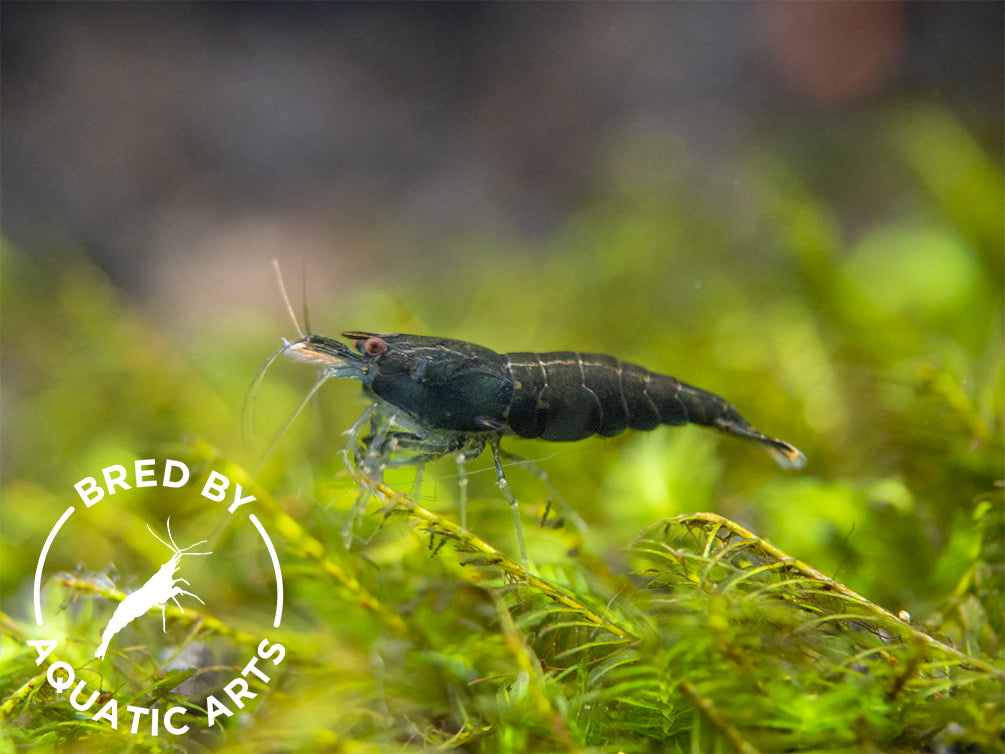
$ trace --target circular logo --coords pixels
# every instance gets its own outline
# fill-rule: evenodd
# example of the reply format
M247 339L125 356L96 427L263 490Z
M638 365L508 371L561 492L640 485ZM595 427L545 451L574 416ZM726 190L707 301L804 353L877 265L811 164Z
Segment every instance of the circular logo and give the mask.
M268 532L253 511L256 498L224 474L212 469L201 488L192 483L188 465L173 459L144 459L125 465L111 465L73 485L77 497L50 529L36 563L33 597L35 616L43 638L27 642L37 650L36 665L48 662L46 681L74 710L116 730L127 728L134 734L181 736L197 726L210 729L243 711L274 679L287 651L282 644L269 638L250 635L234 628L219 597L234 585L223 583L235 573L252 573L271 584L238 585L267 592L273 628L280 629L283 609L283 580L279 559ZM114 580L132 585L128 592L117 589L108 576L78 578L63 574L61 580L74 596L91 594L93 611L83 629L65 624L64 610L46 610L42 587L58 575L45 568L54 551L73 558L91 575L98 564L86 562L95 524L89 513L95 505L124 504L142 488L158 488L169 511L163 521L147 521L144 535L130 537L131 561L160 564L117 575ZM194 524L184 516L195 504L214 506L212 531L195 531L208 517L201 514ZM101 689L104 679L125 676L114 694Z

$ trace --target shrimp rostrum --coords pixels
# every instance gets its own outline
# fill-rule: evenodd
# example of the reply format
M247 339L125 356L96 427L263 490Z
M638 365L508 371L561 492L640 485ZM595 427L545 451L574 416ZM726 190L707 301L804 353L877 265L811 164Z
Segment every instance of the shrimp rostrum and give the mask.
M614 436L628 429L650 431L661 425L701 424L761 444L783 468L798 469L806 463L803 454L791 444L757 431L723 397L607 355L575 352L526 353L499 353L473 343L438 337L349 331L342 334L352 346L328 337L308 334L279 351L296 360L320 366L323 372L316 386L331 376L360 380L372 404L349 431L345 455L348 464L350 447L354 451L355 473L364 485L346 531L346 542L351 541L352 527L387 467L417 464L453 453L463 481L463 463L479 456L487 445L491 449L499 486L513 511L522 558L527 562L517 503L502 469L500 441L504 436L573 442L593 435Z

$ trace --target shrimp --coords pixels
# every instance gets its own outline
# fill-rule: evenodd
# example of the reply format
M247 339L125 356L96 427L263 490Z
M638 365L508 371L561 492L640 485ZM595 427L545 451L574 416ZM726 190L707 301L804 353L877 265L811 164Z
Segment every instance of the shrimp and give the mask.
M461 527L465 527L465 465L490 447L499 488L512 509L520 553L526 567L527 559L518 504L503 472L502 457L501 440L505 435L554 441L576 441L593 435L614 436L628 429L650 431L661 425L700 424L762 445L783 469L800 469L806 457L792 444L759 432L721 396L608 355L567 351L499 353L471 342L432 336L347 331L341 334L352 345L301 330L279 275L283 297L301 337L276 351L259 372L258 380L279 355L320 367L322 372L300 407L331 377L359 380L371 404L346 432L348 440L342 452L347 468L363 485L342 535L346 548L351 544L353 528L388 467L421 464L453 454L461 483Z
M170 544L161 539L148 525L148 529L156 539L173 551L172 557L145 583L137 590L128 595L116 608L102 635L102 640L95 652L96 659L103 659L112 638L132 621L144 615L153 607L160 607L162 614L162 629L166 634L166 604L170 599L184 612L176 597L185 594L193 597L201 603L205 604L198 596L177 586L180 582L190 586L188 581L182 578L175 579L174 575L180 567L180 560L183 555L208 555L212 552L188 552L193 548L208 541L203 540L183 549L179 549L175 543L171 534L169 517L167 521L167 528Z

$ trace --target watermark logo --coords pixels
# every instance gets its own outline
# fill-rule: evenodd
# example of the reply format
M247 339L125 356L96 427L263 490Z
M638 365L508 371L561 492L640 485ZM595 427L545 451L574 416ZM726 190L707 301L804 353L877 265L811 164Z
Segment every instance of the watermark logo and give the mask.
M173 532L170 515L163 521L166 539L148 524L150 548L171 553L153 575L136 574L143 583L120 600L97 639L96 635L36 639L28 642L37 652L36 665L48 661L46 681L75 710L116 730L127 727L134 734L181 736L192 731L194 724L209 729L243 711L278 674L267 665L280 666L286 654L285 646L269 637L251 637L256 649L250 659L238 659L234 668L204 693L169 689L171 705L153 698L148 706L138 705L135 693L121 700L100 689L105 664L115 662L117 652L124 656L132 652L154 653L144 645L118 648L117 639L127 627L146 624L159 608L162 632L169 641L167 607L172 602L182 614L187 614L179 598L191 606L198 602L201 613L219 620L221 605L207 606L187 578L196 559L209 563L215 557L236 558L237 554L222 552L205 538L180 547ZM177 460L143 459L128 466L114 465L102 468L100 476L86 477L73 486L83 508L78 515L78 504L70 505L50 530L37 560L33 598L36 621L43 632L56 621L43 610L42 587L46 576L56 575L45 570L52 548L81 554L80 542L87 541L81 532L88 527L87 509L118 494L127 505L129 492L143 487L160 487L176 496L193 495L197 487L189 484L191 474L187 465ZM222 473L212 469L201 489L199 503L224 504L219 513L226 527L250 524L272 567L275 598L274 629L281 627L283 604L283 579L278 557L269 534L255 514L244 510L257 499ZM226 650L235 657L248 652L248 637ZM133 676L150 666L143 662L120 663ZM80 645L94 644L93 660L81 659ZM192 500L179 498L180 508L190 508ZM140 686L149 679L133 678ZM165 556L158 554L152 560L157 563ZM243 547L241 557L250 557ZM224 573L221 567L210 572Z
M156 539L172 550L173 554L169 560L161 566L157 572L136 591L128 595L118 606L102 634L101 643L95 651L95 658L103 659L112 638L130 622L144 615L154 607L160 607L162 616L162 628L166 634L166 603L171 599L184 612L180 604L177 600L177 596L183 594L191 596L205 604L198 596L177 586L180 583L190 584L186 579L174 577L180 567L180 561L183 555L211 555L212 552L189 552L194 547L207 541L203 540L185 549L179 549L170 533L170 518L167 519L167 527L170 545L159 537L148 527Z

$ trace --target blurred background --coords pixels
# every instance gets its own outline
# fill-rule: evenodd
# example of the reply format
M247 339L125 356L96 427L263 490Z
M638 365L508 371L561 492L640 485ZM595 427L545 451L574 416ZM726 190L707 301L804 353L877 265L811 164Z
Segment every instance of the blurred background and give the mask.
M878 220L907 211L883 145L873 138L879 126L912 128L912 106L937 106L996 160L1002 143L1001 4L895 3L542 5L515 8L505 4L111 4L11 3L3 13L3 224L5 236L34 256L69 237L116 284L162 322L168 335L194 336L222 306L267 307L273 303L270 258L281 257L293 278L309 270L313 307L367 286L405 291L414 309L430 291L465 298L482 281L469 279L458 293L450 270L475 256L485 266L518 250L533 258L505 264L539 272L538 259L556 255L552 243L583 211L629 191L721 213L720 228L734 236L724 253L751 272L773 263L782 244L756 227L764 193L748 176L749 161L777 154L834 209L844 243L851 246ZM673 260L702 251L665 239L665 285L689 276ZM375 325L373 310L346 313L358 327ZM524 303L512 289L506 320Z
M251 445L239 419L247 387L268 354L295 331L283 308L270 259L281 261L296 309L306 302L314 331L333 334L349 329L433 333L476 341L500 351L575 349L613 353L726 395L761 429L797 443L810 459L807 474L880 480L896 505L907 506L920 486L939 502L928 532L935 557L946 518L991 484L1002 460L978 461L1000 431L1001 388L1003 9L1001 3L626 4L8 4L3 6L3 474L67 485L114 454L194 434L256 467L269 438L296 407L312 377L301 366L278 365L254 405L258 422ZM783 475L738 444L724 441L702 463L687 449L683 468L602 474L586 488L653 487L642 517L706 507L757 517L750 490L808 479ZM322 464L362 405L356 385L329 385L299 425L311 464ZM653 442L655 459L705 434L685 430L617 440L514 448L535 457L557 454L555 473L587 474L582 454ZM961 485L945 464L978 472Z
M297 311L306 302L314 331L333 334L349 329L433 333L476 341L500 351L576 349L612 353L726 395L760 428L803 447L811 475L945 478L913 450L941 448L957 423L972 434L951 445L964 455L1000 431L1002 244L1002 4L994 3L544 4L9 4L3 6L2 220L5 245L3 340L4 474L72 483L108 453L195 434L256 466L268 440L295 407L313 376L283 363L262 389L289 382L290 391L255 400L257 445L236 420L256 369L294 328L285 313L270 260L280 260ZM328 414L301 419L314 464L329 456L361 405L357 385L327 385ZM536 457L556 454L582 473L583 454L635 442L681 445L669 431L651 437L515 448ZM675 504L659 491L645 515L706 506L749 511L721 488ZM736 443L722 442L719 450L750 463L724 475L760 487L774 468ZM992 481L982 475L942 507L952 511ZM702 487L675 472L651 472L656 486Z
M673 514L710 509L731 517L895 611L905 608L948 629L948 600L974 562L974 509L1002 480L1003 143L1005 6L999 2L727 4L3 3L2 13L2 377L3 592L6 611L23 620L40 524L64 507L74 482L108 464L201 440L251 472L301 518L332 519L330 545L355 494L338 458L342 433L364 407L358 385L329 383L271 451L268 446L308 390L314 375L301 365L276 362L245 411L249 386L268 356L297 333L284 308L270 260L278 258L297 314L307 305L312 331L333 336L345 330L416 332L472 340L500 351L572 349L610 353L725 395L757 428L800 446L810 460L803 473L782 473L757 449L691 427L573 444L511 443L511 450L537 460L591 527L589 546L618 569L623 547L646 525ZM509 514L486 474L475 469L471 529L512 551ZM454 471L447 463L428 472L422 501L451 516ZM546 495L533 476L512 472L521 501ZM536 560L563 560L527 519ZM97 539L95 559L116 557L114 546Z

